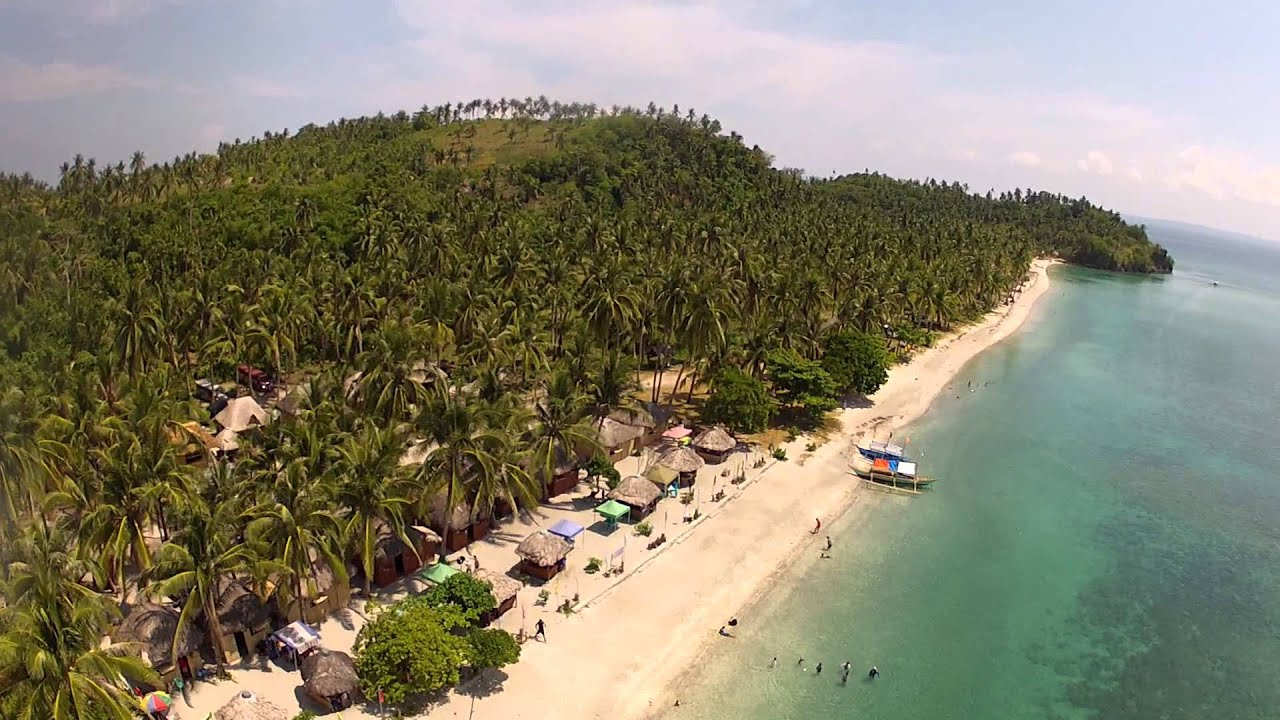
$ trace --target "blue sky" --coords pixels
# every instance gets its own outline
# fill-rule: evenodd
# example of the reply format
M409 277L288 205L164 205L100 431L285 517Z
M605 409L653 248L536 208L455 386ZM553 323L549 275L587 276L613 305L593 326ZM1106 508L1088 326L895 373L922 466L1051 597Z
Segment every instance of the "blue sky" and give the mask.
M537 96L643 106L649 101L707 112L775 154L779 163L819 174L874 169L896 175L960 180L975 189L1033 187L1083 195L1126 212L1188 221L1280 239L1280 106L1274 28L1280 27L1280 3L1125 2L1027 3L998 0L869 2L670 0L639 2L362 0L0 0L0 169L53 177L59 164L77 152L112 163L141 148L153 162L226 140L328 120L476 97Z

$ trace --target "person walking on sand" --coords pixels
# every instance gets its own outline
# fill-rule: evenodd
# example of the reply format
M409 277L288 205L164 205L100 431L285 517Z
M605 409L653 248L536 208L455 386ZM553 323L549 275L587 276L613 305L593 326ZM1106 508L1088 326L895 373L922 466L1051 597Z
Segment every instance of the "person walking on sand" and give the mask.
M842 672L841 683L842 685L846 684L851 670L851 664L849 661L845 661L841 667Z
M544 620L540 619L536 621L534 639L541 639L542 642L546 643L545 625Z
M798 661L797 666L801 668L802 669L804 669L804 664L805 660L802 656Z
M725 637L733 637L731 633L727 630L726 626L722 625L718 632L719 635Z
M775 655L769 665L770 670L771 669L776 668L778 660L778 659Z
M831 538L828 534L826 537L826 543L825 550L829 551L833 548L833 543Z
M815 518L815 528L810 533L816 535L821 529L821 521L819 518Z
M823 667L823 663L819 662L816 667L815 674L821 674Z

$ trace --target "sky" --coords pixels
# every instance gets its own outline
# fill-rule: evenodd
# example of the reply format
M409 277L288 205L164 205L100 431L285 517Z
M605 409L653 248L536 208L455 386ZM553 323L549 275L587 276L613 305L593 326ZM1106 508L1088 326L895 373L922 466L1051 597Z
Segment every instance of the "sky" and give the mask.
M1032 187L1082 197L1127 213L1168 218L1280 239L1280 98L1274 28L1280 27L1280 3L1125 0L1049 3L997 0L856 0L651 0L647 2L518 0L0 0L0 170L54 179L59 165L77 153L112 164L141 149L153 163L194 150L213 151L219 142L331 120L478 98L537 96L643 107L650 102L708 113L774 155L778 164L822 176L870 169L896 176L962 181L977 191Z

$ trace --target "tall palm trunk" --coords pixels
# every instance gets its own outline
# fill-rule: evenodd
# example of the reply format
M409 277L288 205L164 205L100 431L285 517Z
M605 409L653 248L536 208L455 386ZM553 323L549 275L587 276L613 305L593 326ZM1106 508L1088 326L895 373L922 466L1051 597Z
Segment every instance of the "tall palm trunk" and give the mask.
M216 600L212 588L206 595L203 601L207 627L214 651L217 673L221 676L225 671L225 663L226 653L223 644L223 633L220 618L218 617Z

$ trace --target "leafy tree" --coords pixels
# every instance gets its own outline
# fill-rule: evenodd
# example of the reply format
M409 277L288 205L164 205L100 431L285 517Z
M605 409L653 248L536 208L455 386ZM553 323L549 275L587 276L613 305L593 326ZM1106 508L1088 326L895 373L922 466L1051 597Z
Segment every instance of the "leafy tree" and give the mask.
M738 432L757 432L765 429L776 412L778 403L770 396L764 382L738 369L730 367L721 370L712 381L711 391L703 410L703 418L709 422L724 424Z
M459 573L449 577L445 582L432 587L425 595L428 604L437 609L452 608L459 612L462 619L472 625L477 624L482 616L497 607L490 584L467 573Z
M403 702L412 695L430 693L458 683L460 679L459 669L467 661L471 648L467 638L453 632L456 626L449 617L438 612L422 596L409 599L383 610L361 628L354 646L354 661L364 695L374 698L380 689L389 703L396 704Z
M838 388L835 382L819 363L802 357L792 349L779 349L768 354L766 362L768 375L773 384L773 391L782 405L790 409L804 412L812 420L837 407Z
M466 636L470 647L467 664L471 667L480 670L501 668L506 665L515 663L519 660L521 649L519 644L511 634L504 630L494 628L474 629Z
M598 489L598 482L599 478L604 477L607 484L612 483L611 487L616 486L621 480L621 474L613 464L604 456L597 455L592 457L584 467L589 480L596 480Z
M886 382L891 359L881 338L857 331L845 331L829 335L824 343L821 365L833 379L840 393L870 395Z

